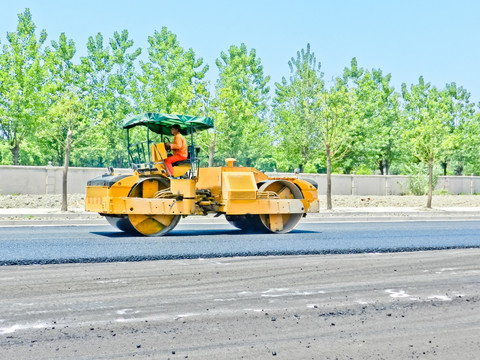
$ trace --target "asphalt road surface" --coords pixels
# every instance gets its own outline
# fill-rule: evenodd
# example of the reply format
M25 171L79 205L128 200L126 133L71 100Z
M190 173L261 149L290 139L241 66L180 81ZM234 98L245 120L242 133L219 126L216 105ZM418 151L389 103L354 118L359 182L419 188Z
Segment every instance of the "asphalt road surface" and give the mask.
M252 359L352 359L356 360L395 359L478 359L480 352L480 249L455 249L455 250L330 255L269 256L129 262L16 266L0 266L0 359L172 359ZM329 242L333 242L338 230L328 228L316 236L329 234ZM90 246L104 235L93 234L83 240ZM225 237L225 230L220 233L203 237L218 240ZM71 237L79 237L75 227ZM109 241L126 240L117 236ZM312 233L298 233L293 237ZM244 235L235 235L236 241Z
M480 247L480 221L453 221L445 222L433 221L429 222L332 223L304 223L288 234L254 234L243 232L227 224L181 224L166 237L139 237L128 235L110 226L30 227L0 227L0 265L13 265L131 261L204 258L244 256L330 254L376 252L394 252L439 249L469 248Z

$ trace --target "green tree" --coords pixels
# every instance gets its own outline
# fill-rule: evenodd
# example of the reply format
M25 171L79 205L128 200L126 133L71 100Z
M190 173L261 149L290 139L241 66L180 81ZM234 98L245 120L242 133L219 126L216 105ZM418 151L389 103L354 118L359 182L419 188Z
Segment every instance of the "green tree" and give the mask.
M341 80L337 77L335 85L318 93L315 102L312 107L312 111L308 111L307 118L311 119L318 131L318 140L317 144L322 147L326 157L327 171L327 187L326 191L327 199L327 209L332 209L331 188L331 182L332 164L341 160L351 151L356 140L355 133L358 125L355 105L357 101L355 93L350 91L343 85Z
M205 76L210 66L205 65L202 58L197 58L192 48L185 50L180 44L176 35L163 26L160 32L155 31L153 35L148 37L148 62L140 61L140 72L137 78L136 102L140 111L211 116L210 110L207 105L209 100L208 83ZM208 145L208 134L200 134L195 136L204 148ZM139 135L137 130L132 136Z
M321 71L321 64L317 62L315 55L310 49L310 44L307 44L307 48L297 52L297 57L291 59L288 63L290 70L290 77L288 81L284 76L281 83L275 83L275 96L273 100L273 126L276 138L276 152L275 157L280 171L291 170L297 167L303 172L304 166L319 165L319 146L318 139L319 135L313 109L318 96L324 89L323 73Z
M270 77L264 75L261 59L257 57L255 49L248 50L246 45L242 43L239 47L232 44L227 53L222 51L216 62L219 74L215 89L215 97L213 104L216 111L215 122L215 130L211 141L209 166L213 165L214 153L218 158L233 157L240 163L247 166L262 166L267 165L269 155L268 150L270 146L268 125L266 120L267 108L267 102L269 98L269 89L267 85Z
M455 130L455 134L454 141L456 152L452 160L457 162L457 171L462 170L463 174L469 175L471 174L480 175L480 157L478 156L480 147L480 112L477 112L460 123L458 127Z
M85 98L81 99L74 91L64 91L59 99L50 106L43 120L49 125L44 127L44 133L38 135L50 138L50 142L61 148L64 155L62 190L62 211L67 211L67 186L68 170L70 163L70 157L72 148L83 141L93 129L90 125L87 116L88 112L86 106Z
M88 105L89 117L95 121L91 124L97 130L91 134L92 138L90 139L91 147L78 153L77 157L81 163L100 166L111 165L120 167L126 164L125 135L121 128L121 123L125 116L137 109L138 90L134 62L141 53L141 49L132 50L134 42L129 37L128 31L124 30L120 33L115 32L108 44L104 44L103 36L99 33L94 37L89 38L87 44L87 56L81 58L81 64L79 68L80 78L79 82L83 94L88 94Z
M141 72L139 76L139 90L136 95L140 110L150 112L179 113L197 114L205 112L205 98L207 94L207 83L204 76L208 70L208 65L203 65L203 58L197 58L192 48L186 51L181 47L176 35L163 26L161 32L155 31L154 35L149 37L148 62L140 62Z
M360 124L357 128L357 140L349 158L351 166L358 166L364 164L373 169L378 168L381 174L387 175L392 163L400 160L401 154L397 141L400 114L399 101L399 95L390 84L391 74L384 75L380 69L373 69L369 71L358 67L357 61L353 57L350 68L345 68L342 79L344 84L350 89L355 92L357 103L355 107Z
M43 66L43 45L47 38L47 32L43 29L37 37L35 26L29 8L22 13L18 14L18 23L16 31L7 33L7 41L0 56L0 135L9 145L14 165L19 165L20 149L23 141L29 136L34 134L37 120L45 109L42 89L45 81L45 74Z
M44 67L46 71L45 84L43 89L45 102L46 103L47 113L64 97L66 93L75 92L79 92L77 67L73 64L72 60L76 52L76 49L74 41L66 37L65 33L61 33L58 42L52 40L51 44L52 48L47 47L45 50L45 60ZM55 137L51 136L50 120L48 115L39 118L44 121L39 123L41 136L38 137L38 144L46 158L56 164L61 164L65 157L63 141L58 141Z
M357 122L355 105L357 101L355 92L348 89L344 81L337 78L333 86L326 88L320 68L320 64L317 65L315 56L307 44L307 50L302 50L297 53L297 57L289 62L291 73L290 82L283 78L281 84L276 84L276 96L274 100L274 127L278 137L278 154L290 166L298 166L303 167L304 164L319 164L319 158L325 158L327 177L327 208L332 209L331 192L331 180L332 166L346 156L352 149Z
M405 112L403 138L413 157L420 163L428 166L428 187L427 208L432 208L432 202L434 166L441 158L452 146L452 139L453 119L450 112L448 91L444 90L439 90L429 83L425 83L424 78L420 76L418 84L411 85L410 90L408 90L406 84L402 84L402 95L404 100Z
M479 164L478 151L480 143L480 134L475 109L475 104L470 101L470 93L462 87L458 87L455 83L446 84L444 91L445 101L447 105L447 112L452 120L449 123L452 128L453 135L452 146L450 150L446 152L441 160L443 168L443 174L447 176L447 170L449 163L452 169L452 173L456 175L469 174L475 171Z

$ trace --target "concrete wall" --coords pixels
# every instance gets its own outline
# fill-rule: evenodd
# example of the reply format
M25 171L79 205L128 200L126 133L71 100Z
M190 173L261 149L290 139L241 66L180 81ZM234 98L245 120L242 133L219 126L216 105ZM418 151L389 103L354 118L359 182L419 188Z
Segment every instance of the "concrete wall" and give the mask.
M455 194L480 194L480 177L476 176L446 176L442 177L439 177L439 180L437 186L438 189L444 189Z
M4 195L9 194L62 194L62 175L63 167L58 167L48 166L44 167L26 166L0 166L0 194ZM72 194L84 194L87 181L93 178L102 175L108 171L104 168L80 168L70 167L68 173L68 192ZM119 173L128 172L128 169L115 169Z
M337 195L403 195L408 193L409 183L409 176L393 175L384 176L380 175L342 175L334 174L332 177L332 194ZM436 190L442 189L452 194L480 194L480 176L443 176L439 178L436 188ZM319 186L318 190L320 195L326 195L326 174L299 174L299 178L311 179L317 182ZM270 176L292 176L292 174L284 173L266 173Z
M0 166L0 194L62 194L62 167L48 166L44 167L24 166ZM356 175L332 175L332 195L401 195L408 193L408 176ZM470 176L446 176L439 179L436 189L443 189L453 194L480 194L480 177ZM70 167L68 175L68 193L84 193L87 181L106 172L106 168L80 168ZM319 184L319 194L326 195L326 174L299 174L300 178L312 179ZM292 174L284 173L267 173L271 176L292 176ZM129 173L130 169L116 169L116 173Z

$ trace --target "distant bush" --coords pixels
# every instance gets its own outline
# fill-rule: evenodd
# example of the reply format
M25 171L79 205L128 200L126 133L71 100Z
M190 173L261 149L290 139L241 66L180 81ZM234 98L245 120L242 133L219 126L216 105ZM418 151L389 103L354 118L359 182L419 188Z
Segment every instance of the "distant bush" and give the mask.
M426 195L428 192L428 167L424 164L413 164L405 167L409 178L409 182L408 189L410 194L415 195ZM432 186L434 189L438 181L438 178L441 173L440 167L434 167L432 183Z
M366 165L362 164L363 165L359 166L355 172L358 175L371 175L372 173L371 169Z
M304 167L303 172L306 173L317 173L317 169L315 165L311 163L307 163Z
M433 192L434 195L452 195L452 193L445 189L438 189Z
M6 141L0 141L0 165L9 165L13 164L13 159L12 154L10 150L9 145Z

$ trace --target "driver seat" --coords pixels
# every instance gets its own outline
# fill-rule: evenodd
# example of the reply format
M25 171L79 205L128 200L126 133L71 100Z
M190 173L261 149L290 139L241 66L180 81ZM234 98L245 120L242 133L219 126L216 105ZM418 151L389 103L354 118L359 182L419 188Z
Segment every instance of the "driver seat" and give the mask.
M165 145L162 141L162 143L152 144L151 147L151 158L153 163L155 167L159 171L167 176L170 176L167 172L166 166L164 160L168 157L166 150ZM173 168L173 173L171 176L175 177L179 177L184 175L191 169L190 156L188 156L186 160L177 162L172 164Z

